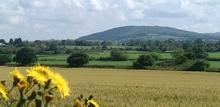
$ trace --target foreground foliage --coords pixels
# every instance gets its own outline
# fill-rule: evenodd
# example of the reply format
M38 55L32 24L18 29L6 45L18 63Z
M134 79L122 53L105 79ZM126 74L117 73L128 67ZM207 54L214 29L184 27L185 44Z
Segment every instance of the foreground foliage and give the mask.
M42 107L49 107L53 104L53 100L61 101L61 99L65 99L65 98L70 96L70 92L69 84L59 73L52 71L49 67L38 65L36 65L25 71L27 71L27 75L26 76L22 74L20 70L16 68L11 72L10 71L10 75L13 79L13 83L9 84L4 80L1 81L0 86L0 104L9 107L15 107L13 106L20 107L27 107L31 106ZM93 99L92 98L88 100L88 102Z

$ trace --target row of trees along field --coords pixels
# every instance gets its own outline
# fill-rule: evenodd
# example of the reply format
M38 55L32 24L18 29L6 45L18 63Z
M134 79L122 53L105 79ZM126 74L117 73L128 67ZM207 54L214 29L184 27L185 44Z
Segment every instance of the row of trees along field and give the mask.
M20 37L15 39L10 39L7 43L4 39L0 39L0 64L2 65L9 62L14 61L21 65L25 65L36 62L38 54L61 54L59 53L71 54L67 59L68 66L77 67L82 66L89 62L89 55L85 54L85 51L90 51L111 50L110 57L106 57L104 58L100 57L100 60L119 61L125 61L129 59L124 53L124 52L133 50L138 51L149 51L149 54L140 55L133 63L133 68L139 68L158 69L166 67L171 67L180 70L199 70L203 71L209 67L209 65L206 60L208 55L207 52L213 52L220 51L220 41L215 43L211 42L207 42L200 39L193 41L177 41L173 39L164 40L164 41L155 40L155 41L151 40L145 41L135 40L124 42L117 43L113 42L99 41L85 41L63 40L48 40L42 41L38 40L34 41L23 41ZM160 61L160 55L152 52L172 52L173 60L166 60ZM90 48L80 48L80 46L87 46ZM79 64L75 64L76 61Z
M204 47L205 50L209 52L213 52L220 51L220 41L216 42L202 41L204 40L199 39L192 41L187 40L183 41L179 41L172 39L164 40L158 41L160 40L132 40L120 42L116 42L98 41L87 41L67 40L47 40L41 41L43 40L29 41L24 41L20 38L15 38L17 39L10 39L8 42L3 39L0 39L0 52L3 53L16 53L17 50L22 47L32 47L35 51L36 53L41 54L50 54L67 53L71 53L72 50L80 50L81 48L76 47L79 46L86 46L91 47L88 49L105 50L110 50L115 47L111 47L113 46L118 46L119 49L123 50L127 50L148 51L152 51L161 52L172 51L178 48L183 48L181 49L187 50L191 49L192 46L198 43L202 43ZM68 48L68 46L77 46L73 48Z

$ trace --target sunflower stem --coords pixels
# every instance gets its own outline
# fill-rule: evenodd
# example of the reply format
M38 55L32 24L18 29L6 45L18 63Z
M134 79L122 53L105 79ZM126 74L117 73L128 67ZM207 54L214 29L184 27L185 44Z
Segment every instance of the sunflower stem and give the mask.
M25 94L26 94L31 90L34 88L35 84L33 85L29 88L26 90Z
M35 99L36 107L44 107L44 105L42 99L40 97Z
M20 96L19 102L18 103L16 107L24 107L27 99L24 93L24 90L19 90Z
M50 107L51 103L51 101L47 101L45 105L45 107Z

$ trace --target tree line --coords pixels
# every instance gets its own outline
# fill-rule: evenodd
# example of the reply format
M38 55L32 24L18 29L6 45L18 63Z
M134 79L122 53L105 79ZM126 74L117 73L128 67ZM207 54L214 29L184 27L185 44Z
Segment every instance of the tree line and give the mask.
M201 39L198 39L194 41L179 41L172 39L165 40L161 41L157 40L150 40L146 41L132 40L125 42L117 43L102 41L86 41L64 40L47 40L43 41L39 40L33 41L23 41L20 37L15 39L10 39L7 43L4 39L0 39L0 65L13 61L17 62L20 65L26 65L37 61L37 54L58 54L62 53L71 54L67 59L67 63L69 63L69 66L76 67L82 66L89 62L89 57L85 52L84 54L84 49L76 49L78 48L70 49L66 48L66 46L92 46L91 51L106 50L111 50L110 57L106 57L104 58L100 57L100 60L120 61L124 61L128 60L128 56L126 56L123 50L127 50L146 51L150 54L140 55L133 63L133 68L139 69L152 68L175 67L175 69L184 70L202 70L208 69L209 65L206 60L208 56L207 52L213 52L220 51L220 41L214 43L212 42L207 42ZM160 56L153 52L170 52L174 58L171 60L158 61ZM122 48L116 49L109 47L113 45L122 46ZM123 46L134 46L127 48L123 48Z
M16 38L14 39L10 39L8 42L3 39L0 39L0 53L11 53L15 54L18 49L22 47L30 47L34 49L38 54L53 54L66 53L70 53L74 50L80 50L79 48L69 49L65 46L91 46L94 51L94 49L99 50L111 50L113 45L116 46L122 46L121 50L133 50L142 51L163 52L167 52L172 51L178 48L181 48L185 50L190 50L193 45L198 43L199 42L203 44L203 48L207 51L209 52L213 52L220 51L220 40L217 42L207 42L201 39L198 39L193 41L187 40L183 41L173 40L175 39L159 40L132 40L119 42L97 41L87 41L67 40L42 40L28 41L24 41L20 38Z

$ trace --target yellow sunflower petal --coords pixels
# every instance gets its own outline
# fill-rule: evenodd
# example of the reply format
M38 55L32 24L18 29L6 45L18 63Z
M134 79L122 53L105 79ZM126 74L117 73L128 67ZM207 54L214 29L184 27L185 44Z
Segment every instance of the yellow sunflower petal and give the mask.
M33 78L39 85L44 86L45 84L48 80L45 76L37 72L33 71L28 71L28 76Z
M41 74L47 76L45 77L50 78L53 74L53 73L50 69L49 67L40 65L37 65L31 68L31 70L33 70Z
M27 70L28 74L28 76L33 78L39 85L44 86L45 86L46 82L50 79L52 78L53 73L49 68L49 67L38 65L37 65L33 67L29 70Z
M14 78L14 82L17 83L14 85L23 84L25 88L29 86L29 84L26 77L23 75L21 73L16 67L11 73L10 71L10 75ZM18 82L15 82L16 81Z
M10 71L10 75L14 78L19 79L21 81L25 81L26 80L25 75L24 77L16 67L11 73Z
M70 89L68 83L60 74L56 73L54 73L52 80L52 82L55 86L55 88L56 86L62 98L65 98L66 96L70 96Z
M8 93L8 92L5 86L4 85L0 83L0 96L2 96L6 101L9 100Z

